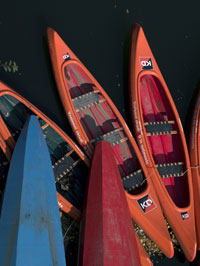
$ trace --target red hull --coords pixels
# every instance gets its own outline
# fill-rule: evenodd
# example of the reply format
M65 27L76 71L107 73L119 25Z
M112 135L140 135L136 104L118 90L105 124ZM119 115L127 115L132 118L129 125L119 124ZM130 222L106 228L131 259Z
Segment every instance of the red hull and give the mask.
M176 236L188 260L192 261L196 253L196 240L194 214L194 207L192 181L188 151L181 122L172 98L145 37L143 30L138 24L133 29L132 36L130 70L130 99L132 118L135 129L137 141L142 153L150 174L154 173L151 178L158 195L164 214Z
M82 251L82 259L80 265L87 266L104 265L123 266L141 265L136 238L131 219L119 172L113 155L111 145L107 142L103 141L96 144L89 180L87 196L86 207L83 212L82 233L83 242Z
M77 139L82 146L88 156L92 159L93 150L96 142L100 140L106 140L110 142L112 149L121 177L126 192L125 192L132 217L135 221L160 248L168 257L172 257L174 253L172 244L162 213L156 194L151 181L148 177L148 173L140 152L132 135L129 129L121 115L109 97L96 80L54 30L49 28L48 35L49 47L55 76L60 96L67 116Z

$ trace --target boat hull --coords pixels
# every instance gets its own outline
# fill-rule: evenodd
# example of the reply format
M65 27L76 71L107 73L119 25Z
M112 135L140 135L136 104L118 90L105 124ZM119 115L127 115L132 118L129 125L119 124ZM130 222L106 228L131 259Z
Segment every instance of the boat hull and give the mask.
M114 156L112 154L112 149L109 143L104 141L100 141L96 145L88 183L86 206L83 212L82 231L82 239L83 243L82 250L82 259L80 265L131 265L141 265L136 238L130 215L119 172Z
M106 140L110 142L120 173L125 188L126 186L126 195L132 217L135 221L160 248L164 252L166 256L173 257L173 246L164 220L162 214L158 200L151 181L148 177L148 173L140 152L130 131L124 120L111 100L104 90L55 31L49 28L47 32L51 57L55 76L59 93L67 116L77 139L82 146L87 155L91 158L93 153L94 147L97 141ZM134 184L138 179L140 184ZM139 175L143 176L140 181Z
M21 266L34 265L58 265L62 266L66 265L60 220L60 218L53 172L50 158L47 146L45 142L41 128L35 116L30 116L24 126L15 147L10 165L4 196L1 214L0 227L0 265L17 265Z
M183 130L180 119L173 101L168 89L145 37L143 30L139 25L135 25L132 32L132 37L130 63L130 102L132 119L138 144L150 174L155 173L151 178L158 195L164 214L177 238L188 260L192 261L196 253L196 240L194 214L193 193L191 173L189 157Z

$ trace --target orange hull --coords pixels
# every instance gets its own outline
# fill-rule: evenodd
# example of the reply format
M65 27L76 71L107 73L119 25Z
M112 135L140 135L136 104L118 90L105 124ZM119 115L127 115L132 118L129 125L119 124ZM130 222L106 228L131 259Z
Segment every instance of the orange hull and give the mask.
M124 186L127 190L126 195L131 215L137 224L141 226L148 235L160 248L168 257L172 257L174 253L173 247L162 213L157 197L152 184L151 180L144 180L148 175L147 170L139 150L127 125L117 109L114 105L109 97L99 84L54 30L49 28L48 35L49 47L55 76L59 93L67 116L78 141L85 151L87 155L91 158L93 153L94 145L98 140L108 140L111 144Z
M138 236L136 234L137 238L136 238L139 251L139 252L141 263L142 266L153 266L153 264L150 259L147 255L147 254L141 242L140 241Z
M200 249L200 210L199 206L200 200L200 167L199 169L200 163L200 153L199 155L200 147L200 93L199 93L196 99L196 101L192 118L192 122L190 132L190 144L189 148L190 156L191 167L193 184L194 196L195 216L196 224L197 244L197 248Z
M17 93L1 82L0 83L0 100L3 97L9 97L8 100L12 105L16 104L16 100L19 104L23 104L26 108L34 113L37 117L43 121L44 125L41 126L43 130L50 126L51 132L54 130L59 137L70 146L70 150L69 154L65 154L64 156L70 156L74 152L79 160L83 161L85 166L89 166L89 162L87 158L74 142L52 121L34 106L29 102ZM4 115L3 112L0 116L0 141L1 139L0 145L2 150L6 157L8 162L10 161L15 144L16 141L13 136L17 133L11 133L2 116ZM64 196L57 192L58 203L61 210L67 213L76 220L80 219L81 214L80 210L71 204ZM57 162L52 165L54 169L57 165ZM64 165L63 167L63 171L68 171ZM6 116L7 117L12 116L8 112ZM3 103L0 109L0 112L3 107ZM4 103L7 101L4 99ZM64 161L61 157L60 159ZM17 113L17 108L16 111Z
M130 98L132 118L136 134L137 141L144 158L147 167L161 204L164 214L173 230L182 248L185 255L189 261L193 260L196 254L196 240L193 195L192 182L189 158L183 130L180 119L175 106L165 82L155 60L145 37L143 30L138 24L133 29L132 36L130 70Z

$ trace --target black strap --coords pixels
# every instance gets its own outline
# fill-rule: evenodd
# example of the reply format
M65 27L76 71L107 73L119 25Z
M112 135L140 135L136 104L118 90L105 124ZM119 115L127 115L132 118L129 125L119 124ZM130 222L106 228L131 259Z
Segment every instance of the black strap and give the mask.
M73 103L76 110L79 109L77 110L88 108L88 107L99 103L100 97L98 94L98 93L93 92L89 92L89 93L79 96L73 99Z
M123 178L122 179L123 185L125 190L129 192L130 191L136 188L141 186L143 183L145 179L143 174L142 170L139 170Z
M151 134L152 135L158 135L165 134L169 133L168 134L172 131L173 131L172 123L171 123L168 121L157 121L155 122L151 122L145 123L146 132Z
M179 162L175 163L173 163L161 164L157 165L157 168L159 173L162 178L173 177L182 176L183 174L183 163Z

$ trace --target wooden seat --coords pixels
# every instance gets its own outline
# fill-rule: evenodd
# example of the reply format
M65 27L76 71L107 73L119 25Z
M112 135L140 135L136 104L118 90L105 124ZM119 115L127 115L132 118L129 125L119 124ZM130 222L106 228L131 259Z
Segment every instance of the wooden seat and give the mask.
M48 123L45 124L40 127L43 129L43 130L47 128L49 125Z
M156 166L161 177L164 178L173 177L177 177L182 176L184 172L183 169L183 162L176 162L172 163L160 164L156 165Z
M175 124L175 121L155 121L153 122L145 122L144 124L146 129L147 135L148 136L161 135L176 134L178 133L175 129L174 131L172 125Z

